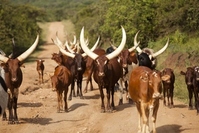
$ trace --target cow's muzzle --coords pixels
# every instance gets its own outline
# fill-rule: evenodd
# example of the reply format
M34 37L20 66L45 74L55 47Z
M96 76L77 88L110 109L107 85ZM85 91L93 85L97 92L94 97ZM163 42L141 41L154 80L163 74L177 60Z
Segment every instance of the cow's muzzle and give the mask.
M158 91L157 93L153 93L153 94L152 98L157 99L161 99L162 97L162 96Z

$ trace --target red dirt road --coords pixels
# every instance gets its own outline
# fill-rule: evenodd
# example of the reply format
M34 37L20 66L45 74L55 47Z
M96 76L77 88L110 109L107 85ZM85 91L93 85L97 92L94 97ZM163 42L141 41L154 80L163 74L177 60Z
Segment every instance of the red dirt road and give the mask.
M36 71L36 62L24 62L25 68L22 68L23 72L24 78L23 82L21 86L20 91L18 102L18 115L20 124L14 125L8 125L6 121L0 121L0 132L3 133L136 133L138 129L138 116L136 108L133 104L129 104L124 100L124 104L118 107L118 92L115 93L115 97L116 111L112 113L100 113L100 106L101 102L100 98L99 91L96 84L94 82L95 90L93 91L88 91L88 93L84 94L84 99L81 99L78 97L73 98L72 101L68 101L69 109L69 113L57 113L56 110L57 102L56 93L51 91L51 86L48 74L52 74L56 65L57 65L54 61L50 59L53 52L58 52L58 48L53 44L49 43L44 45L40 46L42 50L38 53L32 55L33 60L39 58L45 59L45 73L46 73L44 78L45 82L43 85L38 85L38 75ZM174 108L170 109L163 106L162 101L158 112L157 123L157 133L195 133L199 132L199 116L196 115L196 110L188 110L187 105L174 99ZM49 27L49 35L46 41L51 42L51 38L55 38L55 33L59 30L59 36L63 36L63 26L61 22L53 22ZM85 81L83 82L83 89L85 85ZM151 120L150 123L151 126Z

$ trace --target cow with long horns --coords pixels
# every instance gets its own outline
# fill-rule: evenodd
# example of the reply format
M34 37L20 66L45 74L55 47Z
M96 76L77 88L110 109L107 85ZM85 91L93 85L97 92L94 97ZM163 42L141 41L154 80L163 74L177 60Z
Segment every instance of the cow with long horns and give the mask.
M35 41L31 47L23 53L17 57L16 58L12 58L6 57L0 54L0 61L4 62L1 64L3 67L5 71L5 81L8 88L9 97L8 100L9 118L9 124L13 124L18 123L17 108L17 102L18 98L19 88L22 82L23 78L23 76L22 71L20 67L23 65L22 61L23 61L34 51L38 44L39 40L39 35L37 35L37 37Z
M125 45L126 41L126 33L123 27L122 28L122 40L118 48L113 52L107 55L102 55L100 56L91 51L86 45L84 39L84 26L81 31L80 38L80 43L83 50L86 54L94 60L95 65L93 74L95 82L97 83L100 91L101 99L101 112L105 112L106 111L110 112L115 108L114 101L114 87L117 82L122 75L122 68L121 64L117 61L117 58L116 58L123 49ZM106 88L107 98L107 107L105 110L104 97L103 88ZM112 97L112 103L110 100Z
M73 51L67 44L66 47L68 49L64 49L61 44L57 36L56 41L53 40L53 41L58 47L60 51L67 59L63 62L67 68L71 71L73 79L71 85L71 90L68 99L71 100L72 100L72 93L74 97L75 95L74 87L75 85L75 80L77 83L77 96L80 96L80 98L83 98L82 89L82 85L83 75L86 69L86 63L84 58L87 56L85 53L80 53L79 50L77 52ZM94 50L98 44L99 40L99 37L97 41L95 44L92 48L92 50Z
M134 38L134 45L137 46L136 49L138 53L138 57L136 58L138 58L139 66L146 66L152 69L156 69L155 68L157 64L157 58L156 60L157 56L158 56L164 52L167 48L169 43L169 39L168 38L167 42L163 48L156 52L153 51L155 50L148 48L141 49L138 45L137 38L139 32L137 32Z

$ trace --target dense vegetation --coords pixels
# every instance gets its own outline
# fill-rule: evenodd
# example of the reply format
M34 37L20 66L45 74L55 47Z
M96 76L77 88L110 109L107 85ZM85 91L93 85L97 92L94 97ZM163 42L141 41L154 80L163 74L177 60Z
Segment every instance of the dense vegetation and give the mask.
M176 82L177 92L180 93L184 92L185 85L182 86L183 77L179 75L179 71L191 65L198 65L198 40L199 31L198 33L199 23L199 4L198 0L154 0L78 0L4 0L0 0L0 25L1 29L0 34L0 44L2 49L8 52L11 47L11 40L14 36L21 49L26 49L27 45L31 44L34 39L36 32L41 31L37 25L37 22L61 21L66 20L71 20L75 26L75 31L78 36L80 31L84 25L86 34L89 38L89 42L94 42L99 34L104 48L109 47L109 42L112 41L117 45L121 39L121 25L124 27L127 33L127 47L133 46L133 39L136 32L140 31L138 39L141 43L141 47L149 47L158 50L166 43L167 38L170 38L170 42L169 47L166 52L162 56L158 58L158 69L161 69L165 67L170 67L174 69L178 78ZM180 98L185 96L179 95ZM172 64L167 63L172 61Z

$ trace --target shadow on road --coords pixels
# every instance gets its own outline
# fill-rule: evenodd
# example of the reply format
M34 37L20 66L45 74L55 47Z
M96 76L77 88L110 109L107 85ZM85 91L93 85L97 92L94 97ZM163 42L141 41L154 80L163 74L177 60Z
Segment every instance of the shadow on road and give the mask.
M181 125L173 124L171 125L166 125L158 127L156 129L158 133L181 133L183 131L188 130L190 129L181 129L182 126Z

